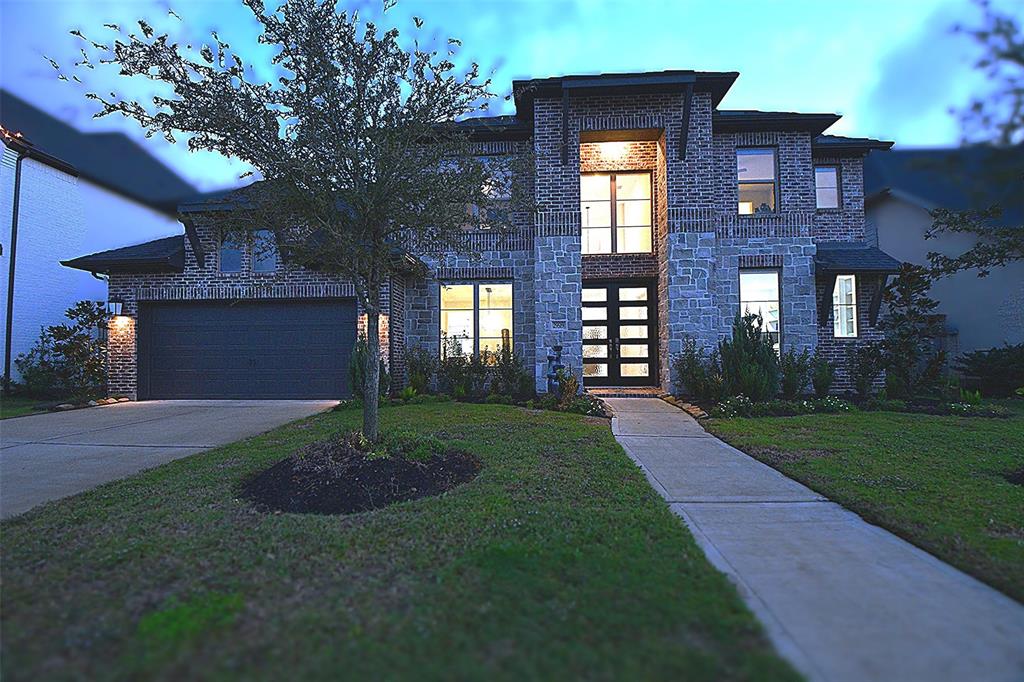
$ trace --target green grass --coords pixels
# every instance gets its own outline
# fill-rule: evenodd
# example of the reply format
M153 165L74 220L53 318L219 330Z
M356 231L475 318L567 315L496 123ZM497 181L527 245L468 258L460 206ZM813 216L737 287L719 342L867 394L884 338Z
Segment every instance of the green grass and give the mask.
M347 517L258 513L236 496L240 482L306 443L359 423L360 413L350 410L322 415L229 446L181 460L37 510L3 524L2 676L6 680L78 677L92 679L282 679L588 679L779 680L798 677L772 650L728 581L710 566L694 541L615 442L605 420L502 406L444 403L383 409L382 426L437 434L478 455L485 465L477 479L446 494Z
M0 419L22 416L34 413L40 409L41 401L34 399L17 396L0 396Z
M1016 413L1010 420L877 412L752 419L714 419L707 422L709 431L841 504L1019 600L1024 602L1024 486L1007 482L1005 474L1024 469L1024 401L1001 401Z

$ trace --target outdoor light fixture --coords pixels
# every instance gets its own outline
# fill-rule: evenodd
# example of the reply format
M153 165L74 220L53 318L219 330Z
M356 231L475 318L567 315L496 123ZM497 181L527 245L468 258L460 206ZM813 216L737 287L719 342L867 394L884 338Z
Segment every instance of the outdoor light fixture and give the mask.
M617 142L607 142L601 143L600 147L601 155L608 160L620 160L625 156L628 149L628 143L623 141L619 141Z
M107 309L109 314L113 317L121 317L123 313L123 300L116 298L112 298L108 300Z

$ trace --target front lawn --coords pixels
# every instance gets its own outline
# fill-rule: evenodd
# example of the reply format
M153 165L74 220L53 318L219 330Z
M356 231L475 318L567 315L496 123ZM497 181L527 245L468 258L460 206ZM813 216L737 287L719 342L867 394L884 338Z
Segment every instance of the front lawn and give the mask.
M445 494L351 516L262 514L236 496L242 481L309 442L359 423L360 413L349 410L317 416L252 439L181 460L40 509L3 524L2 677L7 680L51 678L126 679L244 678L277 679L796 679L796 674L773 652L726 578L712 569L680 521L667 508L615 442L605 420L503 406L439 403L383 409L383 429L412 429L453 439L484 462L478 478Z
M0 419L22 416L35 413L43 408L43 404L39 400L17 396L0 396Z
M709 420L705 425L716 435L877 524L887 528L959 568L1024 602L1024 400L1001 402L1016 413L1011 419L968 418L884 412L866 412L779 418Z

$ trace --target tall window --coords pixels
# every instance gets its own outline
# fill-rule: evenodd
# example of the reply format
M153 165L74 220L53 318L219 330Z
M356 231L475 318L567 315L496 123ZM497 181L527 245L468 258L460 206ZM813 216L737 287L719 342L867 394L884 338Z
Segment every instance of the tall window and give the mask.
M254 235L252 257L252 271L258 273L265 273L274 272L277 267L277 256L276 239L272 230L258 230Z
M839 207L839 197L838 168L835 166L816 166L814 170L815 171L816 205L818 209L833 209Z
M444 353L444 339L456 339L465 355L486 351L497 352L507 345L511 348L513 322L512 299L512 283L478 283L441 285L440 329L442 340L442 353Z
M764 331L771 339L776 351L780 351L781 343L781 318L779 272L775 270L740 270L740 315L759 314L762 318Z
M857 336L857 317L856 284L855 275L837 275L833 295L834 336L838 338L852 338Z
M739 198L738 213L744 215L775 211L776 205L776 157L774 148L742 148L737 150L737 167Z
M626 173L581 175L582 254L650 253L652 249L652 211L651 174L647 172L632 172Z
M242 257L244 248L244 244L225 238L220 245L219 258L219 271L223 273L234 273L241 272L242 268Z

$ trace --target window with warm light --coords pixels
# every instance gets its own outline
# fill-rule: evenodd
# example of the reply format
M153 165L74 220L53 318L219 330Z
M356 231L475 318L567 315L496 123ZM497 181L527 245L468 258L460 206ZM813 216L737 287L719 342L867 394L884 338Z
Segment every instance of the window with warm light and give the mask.
M781 347L780 273L776 270L745 270L740 270L740 314L744 316L752 314L760 315L762 319L762 329L771 339L773 345L778 353Z
M857 338L857 318L856 281L854 275L837 275L833 292L834 337L839 338Z
M643 172L581 174L581 200L582 254L639 253L650 253L652 249L652 192L651 173Z
M512 283L441 284L440 299L440 331L442 339L441 352L444 353L444 339L456 339L465 355L487 351L496 353L506 346L511 348L513 323Z
M837 166L816 166L814 169L815 173L816 207L820 209L834 209L839 207L839 176Z
M739 199L738 210L739 214L744 215L772 212L776 210L776 153L774 148L742 148L737 150L737 170Z

